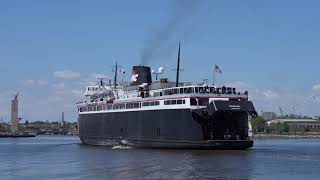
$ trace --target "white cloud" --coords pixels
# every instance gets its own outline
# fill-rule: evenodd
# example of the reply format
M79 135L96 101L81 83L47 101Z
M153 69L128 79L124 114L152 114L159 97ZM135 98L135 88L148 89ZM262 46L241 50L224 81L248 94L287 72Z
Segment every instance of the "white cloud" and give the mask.
M265 98L270 99L278 98L279 95L277 95L279 94L271 90L265 90L267 91L263 91L262 94L263 94Z
M94 73L95 74L91 74L90 76L96 79L99 78L110 79L110 77L104 74L100 74Z
M241 81L237 81L233 82L227 83L228 86L234 87L238 89L238 91L242 92L247 91L249 92L249 97L252 99L266 100L275 99L279 97L279 92L276 92L275 90L259 88L255 86L251 85Z
M26 80L25 83L27 85L31 85L35 84L35 80Z
M314 85L312 89L317 92L320 92L320 84L315 84L317 85Z
M82 98L84 95L84 91L79 90L75 89L71 91L73 95L77 98Z
M39 80L36 82L40 85L47 85L48 83L48 82L43 80Z
M75 72L68 70L61 70L63 71L58 71L54 72L54 76L60 78L66 79L77 78L81 76L81 74L77 72Z
M63 83L54 83L53 85L52 83L52 88L54 88L56 90L63 90L65 88L65 84Z
M105 83L109 83L107 82L111 79L108 75L102 74L92 73L94 74L91 74L85 77L81 78L80 83L83 86L92 85L96 85L98 82L98 78L104 78Z
M311 101L312 102L320 102L320 96L314 95L310 95L312 96L309 96L307 100Z
M314 115L319 113L318 109L320 101L320 96L308 94L303 93L303 94L293 92L286 90L279 89L273 88L265 88L257 87L253 85L240 81L232 82L227 85L237 88L241 92L248 90L249 94L249 98L254 104L258 112L262 111L271 111L279 113L279 107L281 107L285 114L289 114L293 113L307 115Z
M46 85L49 83L47 81L41 80L33 80L29 79L31 80L26 80L24 84L27 85Z

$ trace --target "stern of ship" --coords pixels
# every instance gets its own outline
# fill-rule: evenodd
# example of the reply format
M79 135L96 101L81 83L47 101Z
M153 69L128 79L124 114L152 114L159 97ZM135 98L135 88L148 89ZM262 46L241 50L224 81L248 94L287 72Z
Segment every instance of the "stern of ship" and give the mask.
M251 101L229 101L215 100L210 102L206 108L202 108L193 110L192 115L193 119L200 124L202 128L203 142L200 143L204 149L245 149L249 148L253 146L252 129L250 122L251 118L257 115L254 107Z

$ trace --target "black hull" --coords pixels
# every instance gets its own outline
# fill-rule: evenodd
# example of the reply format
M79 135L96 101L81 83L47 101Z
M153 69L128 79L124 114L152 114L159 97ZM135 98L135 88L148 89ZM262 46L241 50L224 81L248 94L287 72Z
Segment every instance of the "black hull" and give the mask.
M172 140L136 140L128 139L124 140L114 139L107 139L109 138L103 139L99 138L99 140L95 138L81 138L82 142L87 145L104 146L108 146L112 147L118 145L122 145L136 148L140 148L163 149L183 149L206 150L244 150L252 147L254 143L252 140L212 140L194 141Z
M125 145L143 148L161 148L184 149L246 149L253 146L253 142L248 136L248 125L247 114L241 118L239 114L233 119L241 119L244 133L239 139L230 139L226 140L221 138L221 132L218 131L219 129L228 128L228 124L218 124L217 130L208 125L208 119L202 118L201 112L206 108L200 109L194 111L190 109L173 109L141 111L104 113L80 114L78 119L79 129L79 137L84 144L113 146L118 145ZM220 133L220 134L210 134L209 131L212 133L212 131ZM220 115L216 115L219 118L225 118ZM195 113L200 115L195 115Z

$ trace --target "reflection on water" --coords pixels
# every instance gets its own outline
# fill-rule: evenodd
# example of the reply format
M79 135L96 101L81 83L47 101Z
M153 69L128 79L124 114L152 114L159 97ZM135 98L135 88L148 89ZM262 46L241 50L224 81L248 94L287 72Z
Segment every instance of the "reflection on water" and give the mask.
M98 179L105 179L109 178L122 179L193 179L318 179L320 174L319 170L320 166L320 140L315 139L283 140L256 140L254 148L250 150L242 151L210 151L188 150L161 150L139 149L115 149L103 147L81 145L77 137L47 137L43 136L29 139L0 139L0 173L4 179Z

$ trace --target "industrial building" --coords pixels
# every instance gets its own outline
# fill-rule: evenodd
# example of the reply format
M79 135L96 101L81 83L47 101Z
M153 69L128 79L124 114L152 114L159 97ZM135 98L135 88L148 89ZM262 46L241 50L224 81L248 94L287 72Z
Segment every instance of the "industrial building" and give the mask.
M292 131L301 132L320 132L320 120L316 119L275 119L267 122L268 126L270 126L273 124L282 123L286 123L289 125L291 133Z

